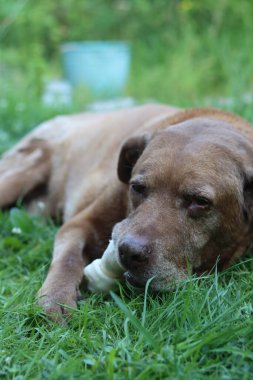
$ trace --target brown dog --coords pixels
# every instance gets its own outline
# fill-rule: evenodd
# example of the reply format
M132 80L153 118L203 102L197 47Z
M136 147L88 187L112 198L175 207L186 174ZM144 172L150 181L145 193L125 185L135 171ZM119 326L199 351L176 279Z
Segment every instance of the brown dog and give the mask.
M253 211L253 129L247 121L229 113L211 109L182 110L161 105L149 105L126 110L103 114L82 114L56 118L41 125L3 156L0 162L0 207L7 207L22 196L29 211L34 212L38 204L45 214L53 216L62 215L63 225L56 237L52 263L47 277L39 293L41 303L49 314L58 314L58 319L69 310L58 304L75 307L84 266L102 254L112 233L112 237L126 271L126 279L133 285L144 286L148 278L156 276L150 285L156 290L167 290L174 281L184 278L190 270L200 273L211 270L217 260L221 270L243 254L251 242Z

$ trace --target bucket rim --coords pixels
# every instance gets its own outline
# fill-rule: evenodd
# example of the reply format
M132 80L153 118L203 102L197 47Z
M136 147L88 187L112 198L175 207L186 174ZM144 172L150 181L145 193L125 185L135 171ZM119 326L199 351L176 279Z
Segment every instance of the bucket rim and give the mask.
M69 52L73 51L73 52L77 51L86 50L96 50L100 49L101 50L105 50L109 48L115 48L119 50L123 50L130 51L130 44L128 41L118 40L88 40L86 41L69 41L65 42L60 45L60 49L62 53Z

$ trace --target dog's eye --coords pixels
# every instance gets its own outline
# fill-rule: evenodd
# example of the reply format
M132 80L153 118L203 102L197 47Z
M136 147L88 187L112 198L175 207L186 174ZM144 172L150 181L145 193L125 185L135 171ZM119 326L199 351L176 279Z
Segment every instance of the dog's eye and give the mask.
M131 183L130 185L130 189L132 193L143 195L145 195L146 191L146 187L142 184L136 183Z
M195 217L199 217L203 215L206 211L210 209L211 203L212 202L208 199L204 197L200 196L187 196L185 199L186 203L186 207L190 216L194 218Z
M208 207L210 205L210 201L206 198L202 197L197 196L199 197L194 197L192 201L192 204L197 205L199 207Z

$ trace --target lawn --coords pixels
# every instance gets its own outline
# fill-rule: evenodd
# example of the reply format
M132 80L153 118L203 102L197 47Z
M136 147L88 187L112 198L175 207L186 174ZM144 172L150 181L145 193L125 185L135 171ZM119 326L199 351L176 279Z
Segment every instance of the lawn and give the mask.
M136 293L132 289L121 287L118 292L105 296L85 293L67 328L59 326L47 320L35 302L35 295L45 277L50 262L53 240L57 227L52 221L29 217L22 209L17 207L8 212L1 212L0 217L1 236L0 247L0 378L7 379L139 379L252 379L253 368L253 259L250 253L228 270L221 274L215 273L199 279L193 277L179 286L174 292L159 295L150 293L147 286L145 293ZM45 109L38 103L22 103L9 99L1 108L1 119L6 128L2 130L2 151L11 145L24 133L38 122L62 111ZM251 117L251 107L237 103L236 110L247 117Z

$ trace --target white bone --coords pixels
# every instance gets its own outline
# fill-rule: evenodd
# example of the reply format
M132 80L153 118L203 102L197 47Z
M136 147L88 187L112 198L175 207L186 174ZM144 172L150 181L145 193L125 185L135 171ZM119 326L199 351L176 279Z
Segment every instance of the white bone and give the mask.
M111 240L101 259L96 259L90 264L84 268L84 274L88 282L88 289L94 292L107 292L115 287L117 280L120 280L121 276L125 271L119 260L117 249L116 251L113 241Z

